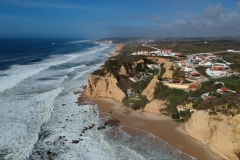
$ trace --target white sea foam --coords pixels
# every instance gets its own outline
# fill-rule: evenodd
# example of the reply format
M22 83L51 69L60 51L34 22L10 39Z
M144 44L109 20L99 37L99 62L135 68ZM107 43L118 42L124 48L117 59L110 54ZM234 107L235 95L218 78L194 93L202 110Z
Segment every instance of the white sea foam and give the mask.
M74 44L86 42L90 42L92 40L80 40L78 41L74 41L68 43Z
M41 62L34 63L30 65L14 66L4 72L0 78L0 111L0 121L2 122L0 128L0 159L27 159L33 160L38 159L58 159L63 160L67 159L76 160L88 160L139 159L146 159L147 154L151 160L151 156L158 155L158 150L150 149L159 147L145 145L152 140L153 136L146 133L144 137L134 137L119 129L117 133L112 136L107 135L112 132L112 129L107 129L103 131L97 130L97 126L102 125L96 105L87 104L79 106L75 103L79 95L74 95L74 91L81 89L79 87L87 83L87 75L101 65L107 57L106 53L111 49L111 45L103 45L99 47L95 47L90 50L67 55L55 55ZM83 128L95 123L95 127L82 133ZM70 142L79 138L83 140L76 144ZM163 148L167 155L174 153ZM145 146L144 151L139 150L139 145Z
M103 47L97 48L88 52L78 53L73 54L69 54L61 56L58 55L52 56L44 61L39 63L36 63L28 65L17 65L13 66L9 69L5 71L0 71L0 74L6 76L1 76L0 79L0 93L15 86L21 82L29 77L33 76L44 70L48 69L49 67L58 65L66 63L74 60L79 58L89 56L95 54L104 50L108 47L105 46Z
M76 133L79 135L79 128L86 124L86 122L94 122L91 118L92 114L86 117L84 123L83 119L84 115L76 116L75 122L72 118L69 124L65 122L64 116L70 116L70 112L76 114L79 108L76 104L77 96L74 95L74 91L82 85L86 84L87 79L79 79L81 76L89 74L92 68L99 66L98 61L94 62L94 66L88 65L87 67L85 64L77 66L78 62L85 61L87 62L93 59L100 53L106 49L105 47L97 47L93 50L65 55L54 55L43 61L27 65L16 65L5 71L1 71L0 84L0 108L1 112L0 121L2 122L0 128L0 159L23 159L27 157L34 145L38 139L38 133L40 132L40 128L49 128L45 131L49 134L50 139L58 137L58 131L63 128L59 126L65 125L69 125L69 127L63 134L68 134L68 129L71 133L70 140ZM68 159L75 155L76 150L73 145L73 151L69 149L69 154L62 154L66 151L60 149L60 159L66 159L62 157ZM65 103L68 107L62 107L62 103ZM50 120L45 125L41 125L49 119ZM52 115L53 118L49 118L51 114L56 112L57 113ZM50 145L53 150L56 145ZM85 144L89 149L92 147ZM90 139L92 138L85 137L85 139ZM32 156L34 157L35 148ZM69 68L65 66L73 66ZM56 109L53 113L52 109ZM43 142L40 146L44 146ZM58 117L57 120L53 117ZM90 156L90 153L85 156ZM83 107L82 109L87 109Z

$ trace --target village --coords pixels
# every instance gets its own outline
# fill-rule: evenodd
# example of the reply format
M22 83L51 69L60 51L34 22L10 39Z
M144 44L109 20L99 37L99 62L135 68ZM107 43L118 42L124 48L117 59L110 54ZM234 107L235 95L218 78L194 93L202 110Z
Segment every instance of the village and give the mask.
M130 55L135 56L139 56L137 55L146 56L156 56L166 58L172 61L172 67L177 68L180 72L184 73L184 77L179 78L173 77L173 79L161 80L162 83L170 88L182 89L188 92L190 91L194 91L200 88L202 82L205 82L212 78L228 77L234 75L239 75L239 73L233 71L230 67L231 63L224 60L219 56L217 52L211 53L198 53L189 55L185 55L181 53L174 52L170 49L160 49L144 44L141 46L149 47L155 50L150 51L143 51L145 50L134 52ZM214 85L221 84L218 89L215 90L216 93L223 95L235 93L237 92L229 89L225 86L223 82L215 82ZM178 112L185 111L189 109L191 113L194 111L192 102L187 102L184 104L180 104L176 106ZM133 82L144 81L150 74L148 73L140 73L133 77L128 78ZM161 73L161 68L160 64L146 64L149 69L155 70L159 70ZM215 98L211 93L207 92L201 95L201 98L204 100ZM134 93L129 90L128 89L127 94L129 97L133 97ZM199 73L198 69L199 67L203 68L204 72ZM223 52L230 52L239 53L233 50L229 49L229 50ZM183 83L184 80L190 83Z

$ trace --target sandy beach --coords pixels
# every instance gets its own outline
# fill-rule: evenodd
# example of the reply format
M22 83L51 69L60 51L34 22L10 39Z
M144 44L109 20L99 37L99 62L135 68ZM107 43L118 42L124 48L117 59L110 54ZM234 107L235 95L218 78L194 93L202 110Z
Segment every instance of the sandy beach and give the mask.
M112 51L110 55L113 56L117 56L120 52L122 48L125 44L118 44L114 50Z
M218 156L211 152L207 150L206 146L205 146L198 141L192 138L185 133L183 129L183 126L175 123L170 118L165 116L161 116L154 114L146 112L139 111L134 111L122 106L122 104L112 99L106 98L97 98L92 100L92 102L98 105L101 117L110 116L115 118L121 121L121 124L126 132L129 132L128 127L134 127L143 130L152 134L164 140L172 146L185 153L200 160L221 160ZM136 132L131 134L137 134Z

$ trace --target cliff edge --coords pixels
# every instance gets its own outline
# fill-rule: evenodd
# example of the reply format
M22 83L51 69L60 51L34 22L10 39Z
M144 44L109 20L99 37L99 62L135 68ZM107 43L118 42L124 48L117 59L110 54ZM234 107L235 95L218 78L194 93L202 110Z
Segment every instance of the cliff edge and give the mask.
M92 98L98 98L102 97L107 98L112 98L117 101L120 102L122 102L122 100L125 96L124 92L117 86L117 79L111 74L109 73L104 76L90 74L88 78L88 82L85 93L86 93L87 97Z
M209 149L223 158L229 160L237 160L239 159L240 147L240 115L235 115L234 117L230 116L226 116L222 114L213 115L209 115L207 112L203 111L195 111L192 115L191 117L185 125L185 129L188 134L192 137L200 141L204 144L208 146Z

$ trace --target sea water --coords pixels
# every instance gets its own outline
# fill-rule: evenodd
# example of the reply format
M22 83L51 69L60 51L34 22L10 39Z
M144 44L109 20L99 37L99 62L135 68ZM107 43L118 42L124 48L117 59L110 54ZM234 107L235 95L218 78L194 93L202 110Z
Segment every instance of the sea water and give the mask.
M164 159L194 159L170 146L164 141L144 131L138 130L138 135L132 135L126 132L120 127L109 128L102 130L97 130L98 126L102 125L104 118L99 119L99 112L96 105L89 103L85 103L79 106L75 103L80 95L75 95L74 92L83 90L82 86L87 84L88 75L102 65L116 45L112 44L102 44L89 40L49 39L1 39L0 42L0 140L0 159L21 160L29 159L34 160L48 159L59 160L117 160ZM94 127L83 132L84 127L88 127L94 124ZM77 143L72 143L74 139L80 141Z

